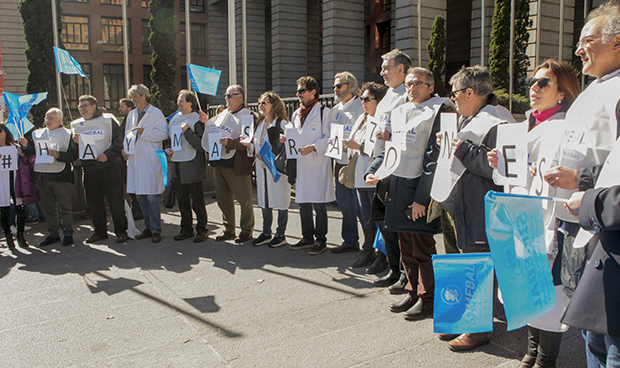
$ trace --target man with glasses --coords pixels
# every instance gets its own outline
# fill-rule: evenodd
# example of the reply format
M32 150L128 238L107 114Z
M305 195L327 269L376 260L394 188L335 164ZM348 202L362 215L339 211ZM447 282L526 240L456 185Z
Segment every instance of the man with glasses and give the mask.
M93 137L97 156L84 154L84 147L80 147L80 156L84 173L84 186L88 208L91 215L95 233L85 242L94 243L108 238L107 231L107 219L105 207L105 199L107 199L114 225L114 231L117 237L116 242L123 243L128 240L127 231L127 218L125 217L123 197L124 190L121 175L122 160L121 151L123 144L123 135L118 122L112 114L102 112L95 97L88 95L84 95L79 98L78 109L82 117L72 122L71 126L74 141L79 144L80 135L87 135Z
M214 166L215 172L216 195L218 206L222 212L222 219L225 230L216 237L216 241L222 241L234 239L235 243L240 244L252 238L252 233L255 221L252 204L252 185L251 176L254 157L248 155L246 146L240 143L242 130L241 117L254 115L251 111L245 107L244 98L244 89L238 85L232 85L227 88L224 96L226 101L227 109L220 114L208 121L208 116L200 110L200 119L205 125L205 133L202 139L202 146L209 153L208 133L213 127L222 133L221 143L222 147L221 159L209 162L210 166ZM240 224L241 232L235 238L235 216L234 197L238 201L241 208Z
M297 174L295 186L295 200L299 205L302 230L302 239L297 243L289 247L294 250L310 248L310 255L317 255L327 250L326 241L328 222L326 204L335 200L331 159L325 155L330 133L330 109L320 104L318 97L319 86L316 80L308 75L297 79L297 89L296 93L300 101L300 108L293 113L291 119L291 124L300 134L299 151L302 156L297 161ZM316 226L313 220L312 208L316 212Z
M359 235L357 222L357 218L362 219L356 190L348 188L339 182L338 177L341 168L348 163L348 157L346 151L341 153L341 158L336 160L335 171L335 176L336 198L342 214L342 221L341 234L344 242L339 246L335 248L331 248L331 252L336 254L341 253L359 251ZM360 115L364 112L362 104L358 95L358 82L354 75L346 71L335 75L334 80L334 93L338 104L331 109L331 114L330 119L332 126L339 125L344 126L344 135L343 139L347 139L353 125Z

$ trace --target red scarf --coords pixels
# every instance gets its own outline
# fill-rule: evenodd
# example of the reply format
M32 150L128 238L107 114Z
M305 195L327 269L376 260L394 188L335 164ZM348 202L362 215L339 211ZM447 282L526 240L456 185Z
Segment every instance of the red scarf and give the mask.
M534 112L532 114L536 120L535 121L533 126L530 130L537 126L541 123L545 121L552 116L564 106L560 104L560 105L542 112L540 112L537 110Z
M308 115L312 109L319 101L316 97L315 99L308 104L308 106L301 104L300 115L301 126L303 127L303 126Z

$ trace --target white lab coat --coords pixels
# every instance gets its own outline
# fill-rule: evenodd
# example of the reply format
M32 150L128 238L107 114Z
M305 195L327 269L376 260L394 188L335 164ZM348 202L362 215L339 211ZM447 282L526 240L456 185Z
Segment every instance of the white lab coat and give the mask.
M143 132L137 139L135 145L135 154L129 155L127 163L127 193L134 193L138 195L154 195L163 193L164 188L163 183L163 177L161 164L155 151L162 149L162 141L168 138L168 128L165 117L161 111L152 105L149 105L145 115L138 124L138 109L133 109L127 116L126 133L136 127L144 128Z
M300 114L300 108L293 113L290 125L297 129L300 134L300 147L307 145L313 145L316 151L297 159L296 198L296 203L328 203L335 200L335 194L334 181L331 162L331 158L325 156L330 133L330 109L325 107L323 110L323 118L321 121L321 111L322 105L318 102L312 109L308 115L302 128Z
M289 207L291 199L291 186L288 182L286 175L282 175L276 184L274 181L273 176L262 162L256 158L255 163L257 187L258 206L262 208L275 208L279 210L285 210ZM253 141L256 157L260 156L259 152L265 141L268 141L267 129L272 126L275 126L276 119L272 122L268 123L264 120L260 123L255 132ZM283 129L289 122L282 120L280 125ZM265 199L265 191L267 192L268 200L268 207Z

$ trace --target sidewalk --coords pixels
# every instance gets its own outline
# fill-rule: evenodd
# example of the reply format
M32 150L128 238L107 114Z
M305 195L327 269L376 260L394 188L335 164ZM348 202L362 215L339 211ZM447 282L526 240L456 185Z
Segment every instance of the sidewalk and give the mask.
M231 242L214 242L214 237L221 229L221 215L211 195L207 193L210 239L197 245L190 239L178 242L171 238L179 232L180 215L175 209L163 214L163 241L157 245L145 240L116 244L114 235L97 246L81 244L93 232L89 220L76 220L75 247L52 246L18 251L14 256L3 245L0 250L0 363L2 367L385 367L516 367L526 349L526 329L506 332L506 321L495 319L496 333L491 343L471 352L453 353L432 331L432 319L410 322L389 311L389 304L401 298L373 285L375 277L364 274L364 269L350 269L357 253L334 255L330 251L311 257L307 250L292 251L286 246L274 249L267 246L255 247L248 242L240 246ZM577 330L571 329L564 336L558 368L585 367L584 343ZM340 214L336 208L328 206L329 223L328 246L340 245ZM297 242L301 233L297 205L290 212L287 238L290 243ZM26 239L33 244L41 242L46 234L46 222L33 226ZM261 229L260 209L255 205L256 229ZM438 252L444 253L439 236Z

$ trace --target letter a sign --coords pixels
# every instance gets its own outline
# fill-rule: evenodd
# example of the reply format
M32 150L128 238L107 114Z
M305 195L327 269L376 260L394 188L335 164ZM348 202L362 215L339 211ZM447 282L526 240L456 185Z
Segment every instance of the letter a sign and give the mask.
M213 161L220 160L222 151L222 145L220 142L222 138L222 133L212 133L208 135L209 149L208 153L209 155L209 161Z
M97 149L95 145L95 140L93 136L81 134L79 136L79 159L84 160L96 160L98 156Z

